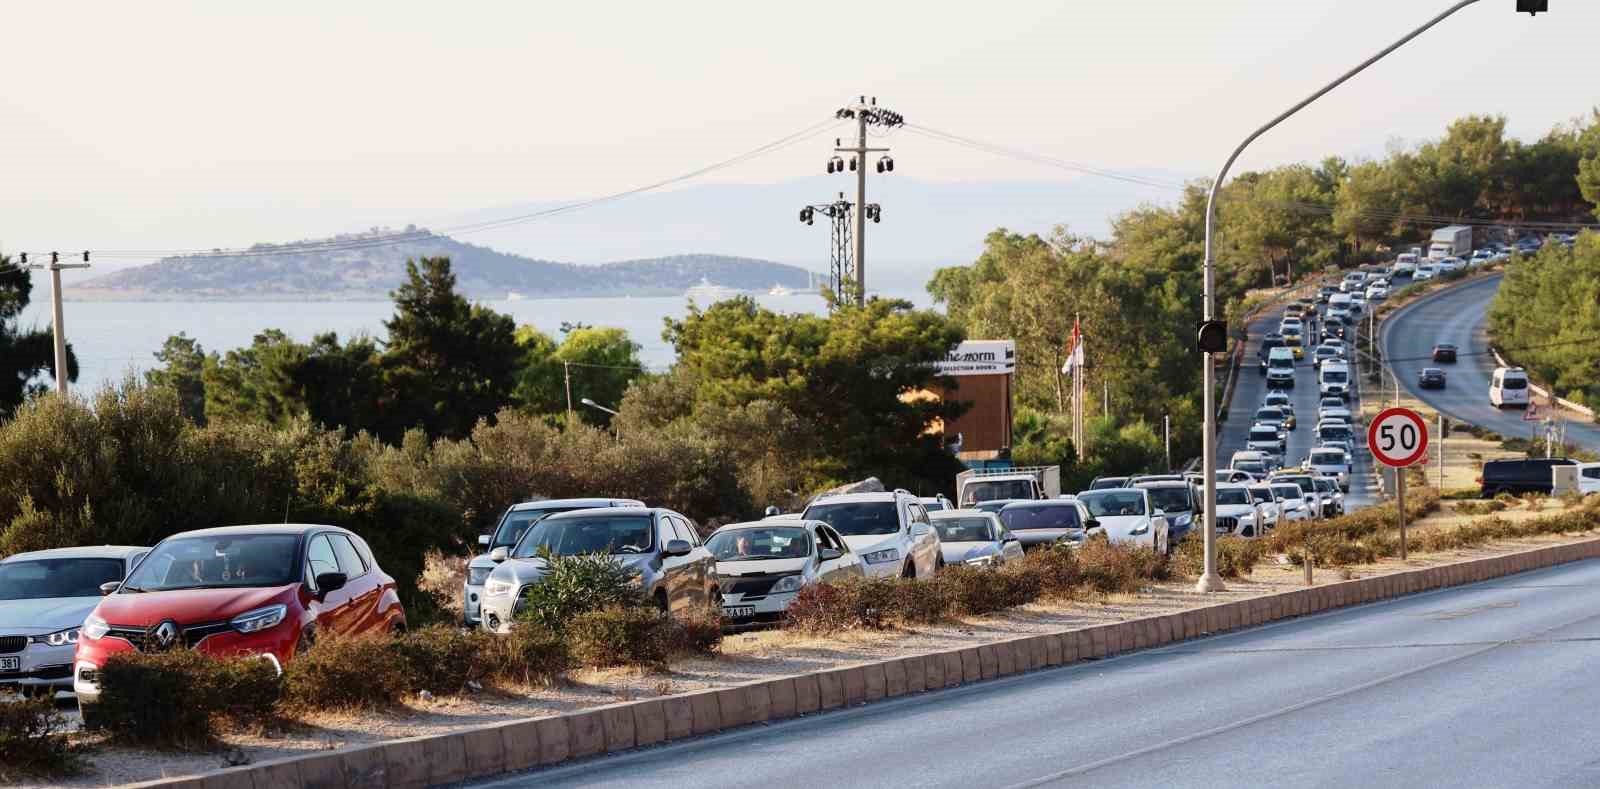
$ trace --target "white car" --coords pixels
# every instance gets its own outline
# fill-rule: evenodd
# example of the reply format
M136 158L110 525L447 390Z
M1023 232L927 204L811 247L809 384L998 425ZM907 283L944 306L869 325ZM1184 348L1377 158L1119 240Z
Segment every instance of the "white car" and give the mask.
M1259 482L1246 486L1254 503L1259 507L1265 530L1271 532L1279 522L1281 511L1281 506L1269 483Z
M1486 248L1475 250L1467 262L1473 266L1481 266L1494 261L1495 257L1495 251Z
M1315 474L1326 476L1333 479L1341 491L1349 491L1352 466L1350 458L1342 449L1318 448L1311 451L1302 467Z
M1385 285L1373 285L1368 288L1365 295L1369 302L1380 302L1386 300L1389 294L1389 288Z
M1280 424L1272 423L1257 423L1250 427L1247 439L1247 449L1262 452L1277 456L1282 456L1286 450L1286 434L1282 429Z
M1437 272L1440 274L1464 270L1467 264L1460 258L1456 257L1446 257L1437 262Z
M1273 480L1268 483L1280 507L1279 522L1287 522L1309 520L1314 516L1310 502L1306 498L1299 485L1292 482L1280 480Z
M1418 261L1417 255L1409 253L1403 253L1398 255L1392 268L1392 272L1394 276L1406 275L1414 273L1416 269Z
M1491 405L1498 409L1508 406L1529 406L1529 379L1522 367L1499 367L1494 370L1489 391L1489 400Z
M1352 412L1342 399L1335 397L1326 397L1319 400L1318 422L1332 421L1336 420L1349 423L1352 417Z
M1148 489L1117 488L1088 491L1079 494L1078 499L1087 509L1091 518L1088 529L1091 534L1097 531L1105 534L1112 543L1127 543L1151 548L1164 554L1169 551L1169 526L1164 512L1153 507Z
M1414 282L1419 282L1434 279L1438 271L1435 264L1427 263L1418 266L1412 276Z
M1340 285L1340 290L1346 293L1350 293L1365 287L1366 279L1366 274L1359 272L1351 272L1346 274Z
M824 496L812 501L802 514L802 519L825 521L840 535L851 550L862 558L868 576L931 577L944 562L941 555L938 534L931 526L928 515L916 497L903 489L890 492L856 493Z
M493 531L479 536L478 541L482 553L469 560L463 591L462 605L464 624L470 627L481 623L481 608L487 579L500 563L490 556L497 549L511 550L527 530L546 517L560 513L593 508L632 507L644 508L643 501L628 499L596 498L572 498L568 499L545 499L518 503L508 508Z
M955 509L930 514L931 521L940 538L941 554L946 565L994 566L1023 558L1023 546L1019 538L1004 526L997 514L971 509ZM1081 522L1077 531L1080 540L1083 532Z
M1241 450L1236 452L1230 457L1229 469L1234 470L1241 470L1249 473L1263 475L1274 466L1274 458L1270 453L1256 450Z
M1348 398L1352 382L1350 367L1346 364L1334 362L1326 362L1320 366L1318 374L1319 389L1321 397L1338 397L1342 399Z
M1248 486L1240 484L1217 485L1216 492L1216 532L1220 535L1230 535L1251 538L1263 536L1266 522L1261 506L1253 500Z
M1350 294L1351 302L1351 312L1354 314L1363 314L1370 305L1364 290L1358 290Z
M1283 413L1291 419L1296 419L1296 414L1291 397L1286 393L1282 391L1269 391L1263 398L1263 406L1270 406L1279 408Z
M864 576L862 559L848 548L839 534L824 522L787 519L766 519L761 521L729 524L720 528L707 539L705 546L716 560L716 573L721 585L723 614L733 626L778 622L803 587L822 582L836 583Z
M1345 514L1345 494L1335 479L1325 476L1314 475L1313 478L1319 492L1324 497L1324 517L1335 517Z

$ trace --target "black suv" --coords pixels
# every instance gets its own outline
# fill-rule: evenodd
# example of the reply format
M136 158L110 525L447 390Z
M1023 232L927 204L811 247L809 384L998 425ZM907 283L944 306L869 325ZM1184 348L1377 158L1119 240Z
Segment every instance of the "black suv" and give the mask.
M1535 458L1531 459L1513 459L1488 461L1484 465L1480 480L1482 497L1488 498L1504 493L1515 495L1533 492L1551 494L1553 490L1553 466L1575 465L1577 461L1565 458Z

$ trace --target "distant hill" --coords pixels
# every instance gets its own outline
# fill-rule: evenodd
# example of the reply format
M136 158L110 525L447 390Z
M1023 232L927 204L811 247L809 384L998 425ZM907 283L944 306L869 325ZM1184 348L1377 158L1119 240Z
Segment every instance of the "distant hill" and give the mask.
M402 232L384 229L282 245L260 244L241 254L201 254L163 258L157 262L84 281L72 289L73 298L112 300L250 300L283 299L346 300L384 299L402 282L407 259L449 256L462 293L473 298L503 298L512 291L526 298L615 295L678 295L703 281L738 290L764 291L777 284L800 290L809 284L806 269L765 260L710 254L695 254L584 265L526 258L462 242L424 230L408 228Z

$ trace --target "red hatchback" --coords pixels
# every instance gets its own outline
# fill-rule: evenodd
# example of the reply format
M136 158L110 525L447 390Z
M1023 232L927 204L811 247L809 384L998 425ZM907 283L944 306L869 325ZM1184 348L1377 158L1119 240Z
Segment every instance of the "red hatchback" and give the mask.
M194 648L212 656L262 655L281 667L320 633L347 635L393 632L405 628L405 616L392 578L379 568L367 544L357 535L336 527L312 525L266 525L229 527L181 533L159 542L119 586L108 584L102 591L109 593L85 621L77 647L74 688L81 705L93 704L99 697L98 671L110 655L136 650Z

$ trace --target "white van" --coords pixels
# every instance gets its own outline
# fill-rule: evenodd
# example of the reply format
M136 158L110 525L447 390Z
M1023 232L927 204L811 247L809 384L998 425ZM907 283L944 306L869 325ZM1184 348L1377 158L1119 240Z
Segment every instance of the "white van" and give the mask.
M1347 400L1352 385L1350 365L1341 362L1333 361L1326 361L1319 370L1319 389L1321 397L1337 397L1341 400Z
M1490 404L1498 408L1513 406L1528 407L1530 400L1529 379L1522 367L1499 367L1494 370L1489 391Z
M1418 261L1418 255L1410 253L1401 253L1397 257L1392 270L1393 275L1398 276L1402 274L1411 274L1415 272Z

